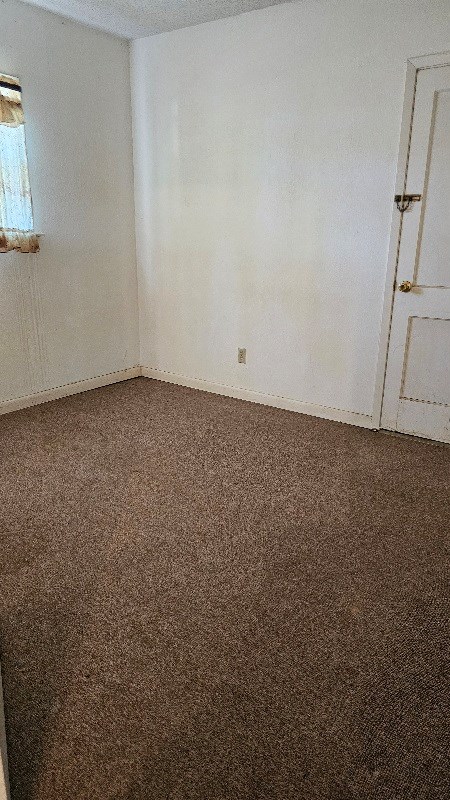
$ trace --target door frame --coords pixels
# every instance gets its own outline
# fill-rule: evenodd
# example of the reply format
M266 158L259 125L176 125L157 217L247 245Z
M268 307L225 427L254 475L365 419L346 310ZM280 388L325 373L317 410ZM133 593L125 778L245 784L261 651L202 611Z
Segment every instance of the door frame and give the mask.
M379 351L376 375L373 412L373 424L375 428L382 428L382 414L386 372L389 349L389 342L395 294L399 249L402 230L402 215L393 204L388 254L379 343ZM416 57L407 60L404 98L395 185L395 194L402 194L405 190L407 173L417 77L419 70L445 66L450 66L450 51Z

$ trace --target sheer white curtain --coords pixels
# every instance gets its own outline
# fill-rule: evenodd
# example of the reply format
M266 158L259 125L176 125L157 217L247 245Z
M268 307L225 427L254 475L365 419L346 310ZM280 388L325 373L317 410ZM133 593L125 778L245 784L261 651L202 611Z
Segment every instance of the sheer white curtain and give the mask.
M33 230L33 215L25 141L24 119L21 98L21 90L17 80L8 76L0 75L0 252L15 250L22 252L36 252L40 249L38 239Z

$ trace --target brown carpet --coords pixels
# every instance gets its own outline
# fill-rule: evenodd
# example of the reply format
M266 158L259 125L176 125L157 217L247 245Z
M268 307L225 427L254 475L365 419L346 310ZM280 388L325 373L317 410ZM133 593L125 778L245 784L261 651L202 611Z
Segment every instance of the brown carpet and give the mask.
M1 471L1 641L13 800L447 800L445 667L446 663L445 538L449 528L450 449L142 379L138 379L0 417Z

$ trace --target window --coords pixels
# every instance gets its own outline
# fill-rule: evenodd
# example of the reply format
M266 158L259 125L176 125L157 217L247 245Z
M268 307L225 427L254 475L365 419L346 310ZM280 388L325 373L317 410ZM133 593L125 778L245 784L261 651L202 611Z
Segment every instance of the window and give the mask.
M25 141L24 119L21 88L16 78L0 74L0 253L15 250L26 253L39 251L38 237L33 231L33 215Z

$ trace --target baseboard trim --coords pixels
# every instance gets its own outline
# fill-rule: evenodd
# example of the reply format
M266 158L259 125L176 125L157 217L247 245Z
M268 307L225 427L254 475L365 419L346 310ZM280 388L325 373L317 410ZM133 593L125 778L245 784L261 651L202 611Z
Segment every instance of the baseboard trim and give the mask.
M377 428L371 416L336 408L307 403L293 399L213 382L143 366L135 366L130 368L67 384L30 395L20 397L0 402L0 415L16 411L65 397L141 376L186 387L273 407L371 429Z
M10 796L9 785L8 766L7 753L6 738L5 723L1 669L0 665L0 800L9 800Z
M140 366L135 366L130 368L67 384L30 395L4 401L0 403L0 415L16 411L61 398L119 382L141 376L142 371Z
M304 414L371 429L376 427L371 416L330 407L307 403L289 398L221 384L142 366L141 371L142 376L148 378L183 386L238 399Z

